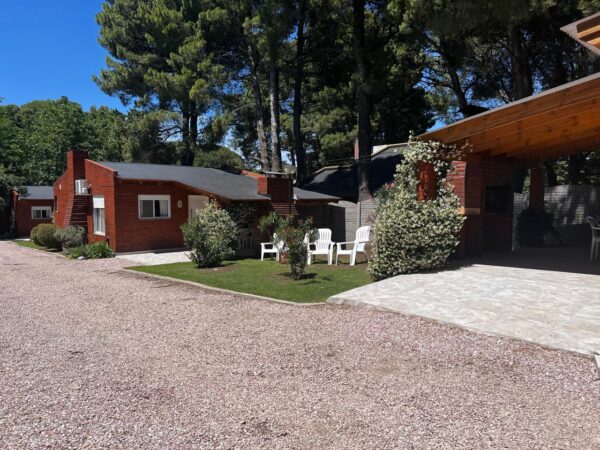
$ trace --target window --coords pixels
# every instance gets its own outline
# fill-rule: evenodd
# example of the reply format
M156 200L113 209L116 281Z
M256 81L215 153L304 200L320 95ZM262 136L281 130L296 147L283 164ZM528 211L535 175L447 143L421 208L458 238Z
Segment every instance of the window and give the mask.
M94 234L105 235L105 215L104 196L93 196L93 228Z
M139 195L139 218L170 218L170 195Z
M49 206L33 206L31 209L31 215L33 220L51 219L52 213L52 208Z

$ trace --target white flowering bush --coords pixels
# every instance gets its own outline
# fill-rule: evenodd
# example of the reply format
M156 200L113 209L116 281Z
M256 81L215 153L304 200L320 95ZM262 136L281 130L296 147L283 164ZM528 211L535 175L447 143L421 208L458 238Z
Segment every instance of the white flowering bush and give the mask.
M199 268L212 267L220 265L222 261L231 258L235 255L237 243L238 230L236 225L227 212L211 203L207 207L200 210L197 213L189 222L185 223L181 226L185 243L190 249L190 258Z
M459 214L460 201L446 181L446 177L451 167L451 161L458 158L462 150L435 142L423 142L411 140L405 152L403 162L397 166L394 183L384 186L385 192L377 194L379 200L373 229L374 239L369 270L372 276L378 280L405 273L410 273L442 267L459 243L459 234L465 218ZM418 161L432 163L436 176L436 198L421 201L417 199L418 183Z

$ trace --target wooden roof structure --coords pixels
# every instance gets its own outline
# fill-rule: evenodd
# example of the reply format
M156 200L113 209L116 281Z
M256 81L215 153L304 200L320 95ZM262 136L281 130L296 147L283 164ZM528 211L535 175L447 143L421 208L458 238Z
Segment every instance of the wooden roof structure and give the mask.
M422 134L419 139L426 141L431 140L461 146L468 144L474 154L509 157L524 162L536 162L555 159L562 156L600 149L600 73L598 73L468 118L459 121L450 125Z
M561 28L561 30L586 47L594 53L600 55L600 12L572 23Z

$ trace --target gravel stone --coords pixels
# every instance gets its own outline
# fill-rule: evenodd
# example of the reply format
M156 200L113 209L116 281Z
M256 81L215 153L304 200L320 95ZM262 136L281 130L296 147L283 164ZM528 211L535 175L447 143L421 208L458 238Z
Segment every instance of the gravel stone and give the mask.
M120 271L127 262L119 259L74 261L0 241L0 448L346 448L600 448L600 380L593 360L523 342L482 335L414 317L380 311L333 305L298 307L217 292Z

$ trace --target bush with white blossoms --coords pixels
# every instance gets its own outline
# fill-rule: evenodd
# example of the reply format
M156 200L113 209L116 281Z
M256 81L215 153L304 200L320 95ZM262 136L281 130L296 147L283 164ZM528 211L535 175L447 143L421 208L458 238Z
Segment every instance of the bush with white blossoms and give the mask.
M236 225L227 212L223 209L218 208L215 204L210 203L207 207L199 210L195 216L181 226L185 243L190 249L189 257L199 268L214 267L220 265L222 261L232 258L236 252L238 229Z
M376 280L384 279L392 276L438 268L444 266L459 242L459 234L465 218L459 214L460 201L446 181L446 177L451 167L451 161L458 158L462 151L436 142L423 142L411 140L405 152L403 161L397 166L394 183L384 186L385 192L380 192L374 227L374 240L369 271ZM436 198L419 201L417 195L419 181L418 176L418 161L432 164L436 174Z

